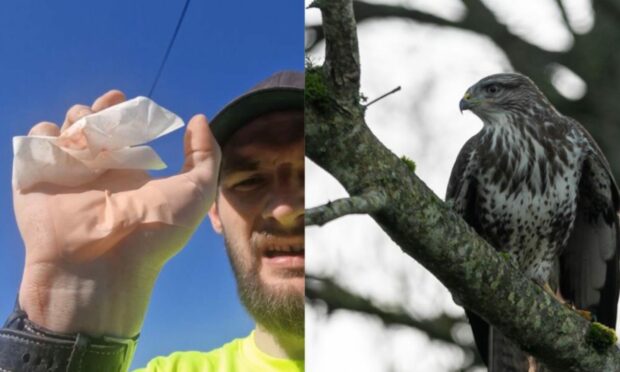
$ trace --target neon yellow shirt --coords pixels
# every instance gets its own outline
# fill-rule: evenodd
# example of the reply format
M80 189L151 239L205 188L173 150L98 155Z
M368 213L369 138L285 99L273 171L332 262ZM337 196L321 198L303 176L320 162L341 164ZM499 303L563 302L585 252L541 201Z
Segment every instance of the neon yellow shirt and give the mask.
M271 357L257 348L254 338L254 331L248 336L242 339L236 339L217 349L207 352L190 351L186 352L176 352L166 357L157 357L150 361L147 366L133 372L263 372L304 372L304 361L282 359Z

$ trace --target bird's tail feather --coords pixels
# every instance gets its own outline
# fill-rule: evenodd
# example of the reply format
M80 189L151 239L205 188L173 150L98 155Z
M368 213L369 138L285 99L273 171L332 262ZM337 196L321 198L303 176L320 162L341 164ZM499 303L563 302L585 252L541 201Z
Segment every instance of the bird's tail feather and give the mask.
M491 326L489 332L489 355L488 368L489 372L538 372L538 369L530 369L530 364L528 355L524 352L515 344L498 330Z

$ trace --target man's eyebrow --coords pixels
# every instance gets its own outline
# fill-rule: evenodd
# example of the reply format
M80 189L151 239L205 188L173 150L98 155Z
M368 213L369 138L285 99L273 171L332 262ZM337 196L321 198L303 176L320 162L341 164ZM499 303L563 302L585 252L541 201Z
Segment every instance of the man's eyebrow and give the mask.
M252 158L243 156L238 154L232 154L225 157L222 166L222 173L229 173L237 171L251 171L259 169L260 162Z

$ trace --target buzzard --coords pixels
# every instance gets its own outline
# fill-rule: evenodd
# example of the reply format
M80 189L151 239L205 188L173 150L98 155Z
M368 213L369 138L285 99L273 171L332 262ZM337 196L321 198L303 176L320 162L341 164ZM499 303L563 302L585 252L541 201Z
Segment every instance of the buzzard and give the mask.
M588 132L576 121L559 113L529 77L515 73L501 73L484 78L468 89L460 103L460 110L470 110L483 121L483 129L466 142L458 156L450 177L446 199L461 216L489 243L499 251L508 253L524 275L547 289L551 282L562 297L577 308L589 311L597 321L615 329L619 287L619 192L605 157ZM472 311L466 310L479 352L491 371L528 371L528 356Z

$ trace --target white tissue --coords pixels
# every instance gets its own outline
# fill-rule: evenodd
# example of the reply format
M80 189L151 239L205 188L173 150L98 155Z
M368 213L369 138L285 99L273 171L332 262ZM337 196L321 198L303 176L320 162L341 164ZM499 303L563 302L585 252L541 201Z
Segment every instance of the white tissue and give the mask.
M13 138L13 187L18 190L28 188L38 183L46 182L66 186L77 186L93 180L108 169L162 169L167 166L150 146L139 146L182 127L184 123L178 116L145 97L136 98L82 118L76 122L58 137L40 136L18 136Z

